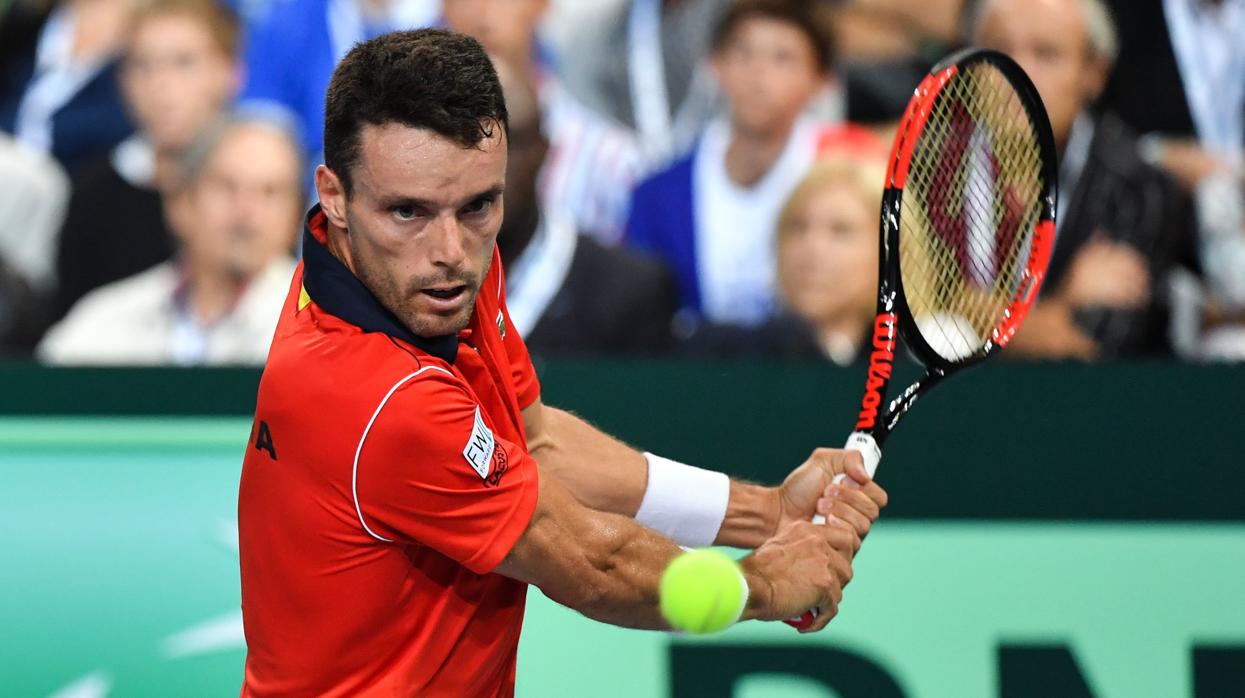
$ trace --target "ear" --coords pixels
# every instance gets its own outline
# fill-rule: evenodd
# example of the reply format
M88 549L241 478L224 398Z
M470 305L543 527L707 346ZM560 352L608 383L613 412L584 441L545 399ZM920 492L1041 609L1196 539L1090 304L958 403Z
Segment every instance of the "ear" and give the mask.
M325 165L321 164L315 169L315 183L321 207L330 223L343 230L348 230L346 214L346 195L339 177Z
M1087 61L1086 69L1082 76L1082 87L1086 103L1092 103L1100 96L1105 87L1110 71L1110 65L1106 59L1094 56Z

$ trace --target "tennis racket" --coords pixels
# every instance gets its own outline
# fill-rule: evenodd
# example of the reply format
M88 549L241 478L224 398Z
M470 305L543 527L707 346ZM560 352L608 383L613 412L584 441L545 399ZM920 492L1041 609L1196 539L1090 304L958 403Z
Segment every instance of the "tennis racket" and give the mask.
M1057 166L1054 143L1046 113L1035 87L1016 62L998 52L970 48L950 56L934 67L917 88L901 121L890 156L881 211L878 307L869 339L868 372L857 423L844 448L860 451L870 477L875 473L885 441L918 399L947 377L1002 350L1015 335L1039 291L1049 261L1055 230ZM885 402L899 337L926 369L922 377ZM787 622L800 630L812 624L817 608Z

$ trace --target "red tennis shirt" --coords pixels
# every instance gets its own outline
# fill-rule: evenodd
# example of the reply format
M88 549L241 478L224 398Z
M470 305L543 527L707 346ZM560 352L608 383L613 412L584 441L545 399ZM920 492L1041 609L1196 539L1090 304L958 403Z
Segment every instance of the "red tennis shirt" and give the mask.
M537 467L526 448L520 410L538 398L539 386L525 346L507 320L501 264L496 252L467 329L455 336L422 339L409 332L324 245L326 222L318 207L310 212L303 240L304 257L295 274L260 384L255 421L241 476L238 512L243 619L248 647L242 696L511 696L527 585L493 573L528 525L537 500Z

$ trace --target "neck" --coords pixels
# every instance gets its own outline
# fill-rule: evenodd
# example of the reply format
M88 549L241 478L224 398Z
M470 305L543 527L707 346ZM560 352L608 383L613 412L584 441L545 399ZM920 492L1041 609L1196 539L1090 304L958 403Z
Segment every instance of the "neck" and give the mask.
M357 274L353 262L353 258L348 239L348 231L337 227L330 221L326 221L326 247L330 253L340 261L353 273Z
M772 132L748 131L737 126L732 129L732 138L726 154L726 166L727 174L734 183L744 187L754 186L769 172L781 156L791 134L792 126L780 131Z
M233 306L249 278L217 269L213 270L197 269L190 265L187 269L187 306L194 319L201 325L211 325L225 316Z
M841 314L824 318L816 324L817 335L823 346L831 346L846 339L858 350L868 332L869 320L872 315L872 310L859 315L855 314Z
M154 155L154 171L152 184L156 190L165 191L172 185L176 184L177 166L182 154L180 150L164 148L166 149L156 149Z

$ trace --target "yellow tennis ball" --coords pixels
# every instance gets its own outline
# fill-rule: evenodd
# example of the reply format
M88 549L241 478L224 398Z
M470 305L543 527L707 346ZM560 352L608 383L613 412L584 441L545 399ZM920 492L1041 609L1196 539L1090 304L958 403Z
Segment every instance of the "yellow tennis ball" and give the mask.
M722 631L738 620L747 602L747 583L737 563L720 551L706 549L689 551L674 559L663 573L659 586L660 611L673 628L693 634L707 634Z

